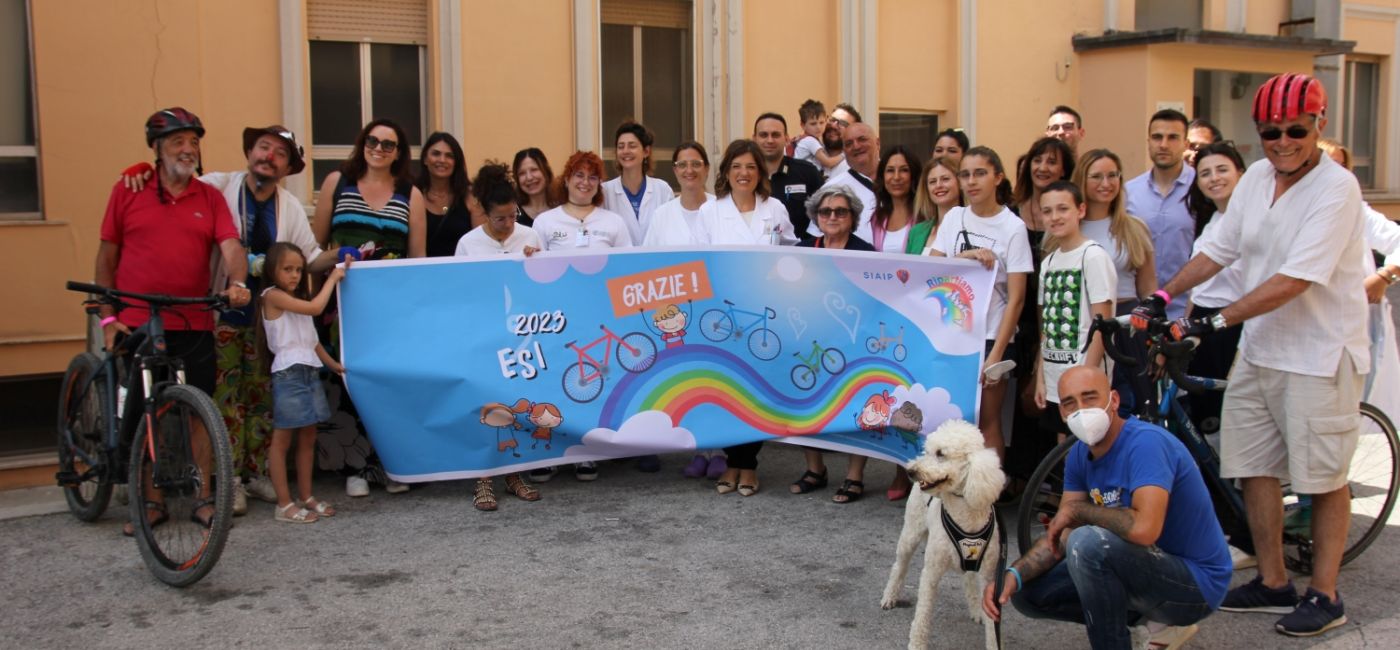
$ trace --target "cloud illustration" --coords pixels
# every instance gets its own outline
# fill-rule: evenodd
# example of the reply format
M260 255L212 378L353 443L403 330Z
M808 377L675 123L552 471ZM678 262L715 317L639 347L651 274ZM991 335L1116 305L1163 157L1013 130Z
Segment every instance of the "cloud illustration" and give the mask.
M607 265L607 255L553 255L546 253L540 253L527 258L524 262L524 269L528 277L539 283L551 283L562 277L570 267L585 275L592 275L601 271Z
M923 418L920 434L927 435L948 419L962 418L963 414L958 406L952 403L950 394L942 387L927 389L917 383L909 387L898 386L890 393L896 400L895 408L899 408L905 402L912 402L921 410Z
M643 411L628 418L618 430L596 428L589 431L582 437L581 444L571 446L565 450L564 457L605 458L621 458L652 453L661 453L696 449L695 437L689 430L673 426L670 415L660 411Z

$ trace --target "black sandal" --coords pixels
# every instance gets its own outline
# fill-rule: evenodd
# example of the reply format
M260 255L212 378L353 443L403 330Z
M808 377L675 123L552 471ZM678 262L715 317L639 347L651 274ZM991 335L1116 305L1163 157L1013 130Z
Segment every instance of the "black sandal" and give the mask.
M825 488L828 484L828 479L825 469L820 475L808 470L796 481L791 484L790 492L794 494L806 494L818 489Z
M844 504L856 502L863 496L864 485L862 481L846 479L843 483L842 487L833 495L832 501L836 503ZM858 488L860 491L854 491L850 488Z
M190 516L191 521L207 529L212 529L214 515L212 512L207 519L199 516L199 512L203 507L214 507L214 499L211 497L197 500L192 508Z
M163 503L152 501L145 501L145 509L148 519L148 525L152 530L162 524L167 522L169 518L168 513ZM128 537L134 537L135 533L135 523L129 521L123 525L122 531L122 535ZM149 517L149 512L155 512L158 514L154 517Z

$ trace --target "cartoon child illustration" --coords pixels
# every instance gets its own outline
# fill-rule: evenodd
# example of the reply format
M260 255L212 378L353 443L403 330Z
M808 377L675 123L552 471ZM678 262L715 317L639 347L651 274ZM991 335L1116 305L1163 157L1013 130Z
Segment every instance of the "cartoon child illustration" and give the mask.
M528 421L536 427L531 434L533 441L531 449L535 449L542 440L545 444L545 450L551 449L551 445L554 431L562 422L562 415L558 407L551 403L534 403L522 398L511 407L512 412L518 414L527 414Z
M905 401L891 416L890 425L900 437L908 446L917 448L918 435L922 428L923 422L923 415L916 403Z
M885 426L891 415L891 408L896 401L894 397L890 396L888 391L883 391L878 395L872 395L866 402L856 417L858 427L863 430L878 432L879 437L883 437Z
M480 423L495 428L496 432L498 452L504 452L509 449L514 457L521 457L517 450L519 444L514 435L515 430L524 428L516 420L514 411L508 405L493 402L482 406L480 413ZM503 439L502 434L503 429L508 436Z
M647 322L648 328L659 336L665 344L667 349L684 345L685 328L690 320L689 310L691 303L687 301L687 311L682 311L676 304L668 304L656 310L653 315L651 321ZM648 320L643 316L644 321Z

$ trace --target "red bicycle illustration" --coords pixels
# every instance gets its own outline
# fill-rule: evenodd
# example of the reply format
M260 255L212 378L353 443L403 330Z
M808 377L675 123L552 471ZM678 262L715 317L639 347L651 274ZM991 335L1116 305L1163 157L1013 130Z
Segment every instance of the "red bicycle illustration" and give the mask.
M577 341L567 342L566 347L577 354L577 362L569 366L563 374L562 385L564 392L576 402L585 403L597 398L601 394L613 355L624 370L634 373L644 372L655 363L657 351L655 343L647 336L638 332L631 332L620 337L600 323L603 336L583 346L576 345ZM601 344L606 346L600 358L595 358L588 352Z

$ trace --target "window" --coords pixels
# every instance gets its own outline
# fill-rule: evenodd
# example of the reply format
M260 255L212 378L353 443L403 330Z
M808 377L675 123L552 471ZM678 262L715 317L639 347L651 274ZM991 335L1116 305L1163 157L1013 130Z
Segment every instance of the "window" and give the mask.
M923 161L932 155L938 131L938 116L930 114L888 113L881 112L879 118L879 132L882 150L895 145L902 145Z
M672 169L671 157L677 144L694 138L692 10L690 1L672 0L603 0L601 4L601 24L600 32L603 156L611 168L615 156L613 134L618 125L629 119L640 122L653 132L656 139L652 149L653 175L678 188Z
M35 116L31 69L27 0L0 0L0 219L40 219L39 177L35 127Z
M1134 27L1136 31L1148 31L1172 28L1181 28L1195 30L1201 30L1203 25L1204 5L1203 0L1135 0L1135 22Z
M1379 80L1379 63L1364 61L1348 61L1346 66L1345 97L1346 118L1343 133L1343 142L1351 152L1354 173L1363 189L1375 189L1376 146L1377 140Z
M1225 139L1233 141L1246 164L1250 164L1262 158L1262 153L1251 116L1251 106L1255 90L1275 73L1252 73L1223 70L1195 69L1194 74L1193 103L1190 117L1208 119L1220 129Z
M355 140L364 124L378 118L390 118L405 129L412 154L416 160L428 126L426 73L427 9L425 0L379 0L370 3L353 0L311 0L308 5L309 62L311 111L311 142L310 155L314 187L318 188L326 176L337 169L350 154Z

